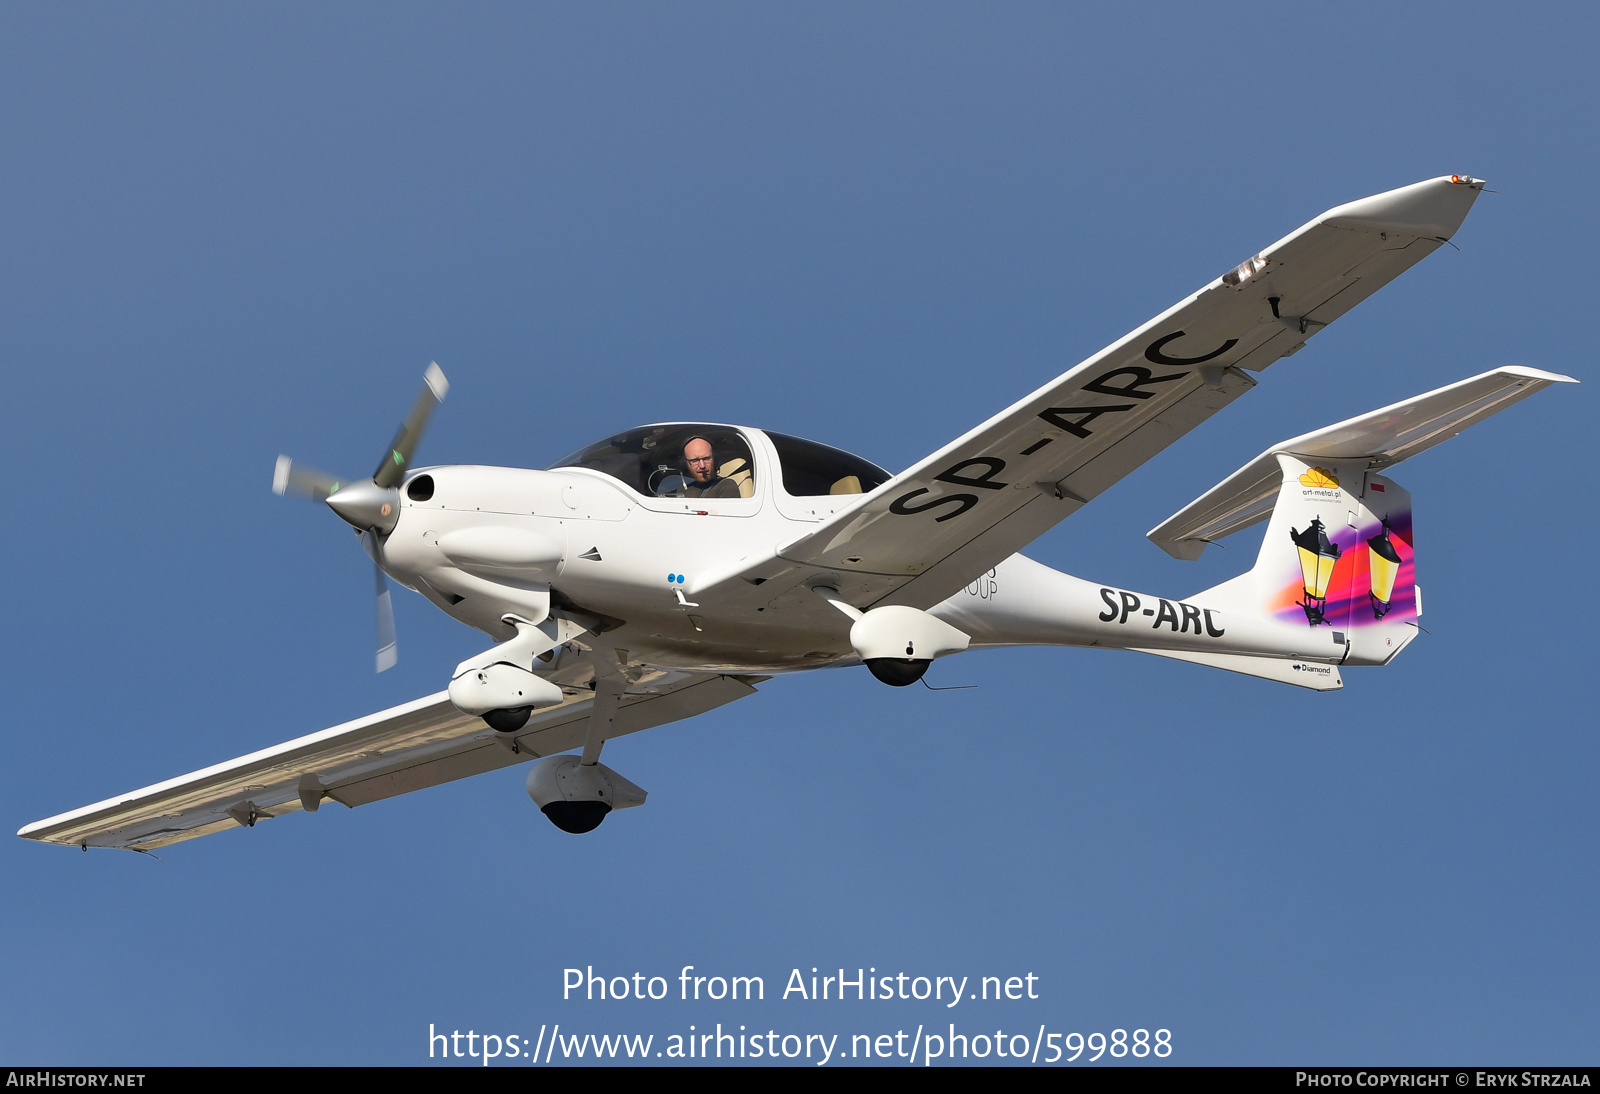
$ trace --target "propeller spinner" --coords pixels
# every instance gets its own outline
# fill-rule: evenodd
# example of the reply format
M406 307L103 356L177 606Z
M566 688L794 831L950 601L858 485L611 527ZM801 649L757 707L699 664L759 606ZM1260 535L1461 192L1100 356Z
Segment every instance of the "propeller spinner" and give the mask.
M430 363L424 375L424 384L409 414L397 431L388 452L370 479L346 480L293 461L289 456L278 456L272 488L280 496L290 493L323 501L361 534L362 546L373 559L377 600L377 639L376 668L380 673L397 663L397 646L391 594L380 561L382 546L379 537L393 530L399 514L399 487L434 410L447 394L449 383L437 363Z

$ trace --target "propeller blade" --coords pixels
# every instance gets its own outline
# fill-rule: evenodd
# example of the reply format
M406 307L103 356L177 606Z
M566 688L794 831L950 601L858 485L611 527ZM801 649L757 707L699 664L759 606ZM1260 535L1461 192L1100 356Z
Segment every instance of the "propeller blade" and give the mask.
M376 672L381 673L397 664L397 631L394 618L392 596L386 576L378 562L377 554L378 546L371 531L361 533L362 546L373 559L375 583L377 630Z
M379 487L390 488L399 484L411 462L414 454L433 411L447 393L449 384L440 367L435 362L430 364L424 375L424 384L410 413L395 435L389 451L372 477Z
M376 672L381 673L397 664L397 634L393 610L392 595L382 570L375 567L377 588L377 637Z
M276 463L273 482L273 492L280 496L291 494L324 500L349 481L296 462L286 455L280 455Z
M300 464L281 454L274 469L273 491L279 495L292 493L327 501L332 509L360 532L360 542L374 564L377 634L376 671L381 673L397 664L397 638L392 595L380 561L381 545L377 535L391 532L399 515L398 487L406 472L434 409L448 393L448 381L435 361L424 372L424 383L411 411L395 435L389 451L371 480L348 481Z

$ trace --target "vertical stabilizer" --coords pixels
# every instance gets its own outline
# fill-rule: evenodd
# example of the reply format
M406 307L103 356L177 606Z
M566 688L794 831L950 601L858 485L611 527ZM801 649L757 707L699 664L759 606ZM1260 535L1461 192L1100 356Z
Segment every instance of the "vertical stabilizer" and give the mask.
M1282 473L1281 485L1255 566L1248 572L1202 595L1229 608L1311 628L1328 629L1347 646L1346 665L1384 664L1416 636L1419 613L1415 579L1411 499L1408 491L1384 476L1366 471L1367 460L1316 460L1280 453L1276 457Z

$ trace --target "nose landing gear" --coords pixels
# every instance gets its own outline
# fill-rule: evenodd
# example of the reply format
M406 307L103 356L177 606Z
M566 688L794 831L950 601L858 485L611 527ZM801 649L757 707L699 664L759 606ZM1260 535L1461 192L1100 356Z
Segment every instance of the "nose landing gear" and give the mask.
M464 713L481 716L490 727L500 733L516 733L526 725L533 709L561 704L565 696L560 688L530 671L536 658L579 635L586 629L568 619L548 617L539 623L509 613L502 620L516 629L516 636L459 665L448 689L451 702Z

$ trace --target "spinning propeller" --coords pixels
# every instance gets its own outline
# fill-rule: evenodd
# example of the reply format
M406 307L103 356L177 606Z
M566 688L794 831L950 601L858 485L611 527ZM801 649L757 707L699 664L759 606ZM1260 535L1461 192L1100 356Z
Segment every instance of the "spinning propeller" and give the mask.
M397 522L400 504L398 490L433 411L447 394L449 383L437 363L430 363L424 375L424 383L411 411L398 430L386 455L370 479L346 480L296 462L284 454L277 457L272 490L280 496L290 493L322 500L360 533L362 545L374 563L377 610L377 639L376 670L381 673L397 662L397 645L391 593L380 563L381 545L379 537L391 532Z

